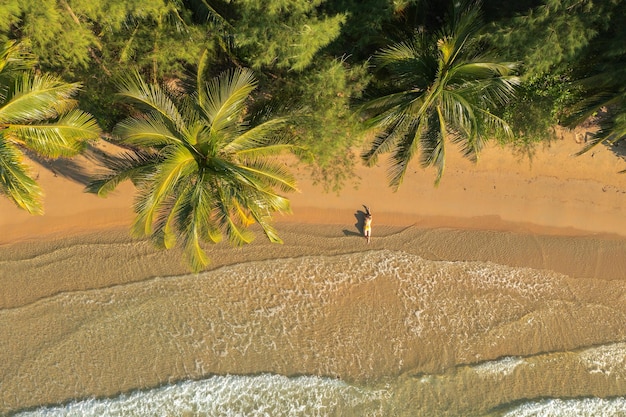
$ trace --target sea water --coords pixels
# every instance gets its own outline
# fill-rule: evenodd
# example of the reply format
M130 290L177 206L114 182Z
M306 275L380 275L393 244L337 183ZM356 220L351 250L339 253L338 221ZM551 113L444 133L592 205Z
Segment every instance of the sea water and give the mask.
M329 256L313 256L243 263L196 275L163 277L107 288L59 294L28 305L0 311L2 374L0 385L0 411L6 415L33 416L449 416L626 416L626 292L622 281L608 281L591 289L586 282L549 271L510 267L491 263L430 261L401 251L382 250Z
M16 417L44 416L49 417L78 417L105 416L109 417L146 416L277 416L375 416L398 415L389 401L390 394L388 390L367 390L356 388L339 381L315 377L304 377L290 378L274 375L262 375L253 377L237 376L218 376L200 381L187 381L165 387L142 392L135 392L110 399L88 400L73 402L63 406L52 407L17 413ZM626 412L626 397L608 399L594 398L572 399L546 399L524 402L490 414L505 417L572 417L623 416ZM404 415L434 415L438 414L408 412Z

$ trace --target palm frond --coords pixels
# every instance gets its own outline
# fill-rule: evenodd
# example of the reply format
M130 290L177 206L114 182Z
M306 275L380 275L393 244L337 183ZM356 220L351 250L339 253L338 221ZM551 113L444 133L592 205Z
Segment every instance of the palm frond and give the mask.
M176 132L172 132L170 124L164 122L160 113L151 112L140 117L129 118L117 124L112 132L121 138L121 143L132 146L156 148L171 144L181 144L187 142L179 137Z
M425 117L420 117L413 120L408 127L408 129L397 136L396 143L390 159L387 174L389 185L396 191L402 183L410 162L415 154L420 150L421 144L419 139L423 130L427 127L424 122Z
M172 228L172 224L176 216L175 211L175 206L181 203L182 194L178 192L173 192L172 194L167 196L159 207L155 216L151 238L156 247L162 249L170 249L176 244L177 238L176 230ZM184 186L179 187L184 189Z
M222 234L216 221L219 221L214 213L219 211L219 202L215 200L216 195L213 191L213 187L207 183L205 178L199 178L195 186L188 187L185 191L184 203L180 205L177 216L177 222L185 253L185 257L193 270L197 272L205 267L210 261L200 244L202 242L219 243L222 239Z
M382 68L393 65L396 65L401 62L406 61L412 61L419 57L420 57L422 50L413 42L399 42L381 50L374 55L375 63L376 61L378 67Z
M169 96L160 86L147 84L143 79L138 72L134 72L132 75L121 79L118 94L123 97L131 101L146 107L149 111L153 111L162 115L168 122L172 124L172 128L184 132L186 124L173 100Z
M277 164L264 159L256 159L258 160L249 161L244 165L240 165L236 168L244 175L252 184L252 178L260 180L264 183L264 187L277 187L283 191L293 191L297 190L297 186L295 178L293 177L284 164Z
M472 61L453 66L450 70L450 83L456 83L461 84L465 82L478 80L491 79L495 77L509 76L514 72L517 67L517 63L501 62Z
M253 149L261 149L267 144L273 144L276 140L276 133L286 125L286 118L274 118L251 128L242 133L235 138L223 148L224 152L229 153L233 152L238 154L242 151L249 151Z
M132 153L125 153L112 158L107 158L106 165L109 171L98 176L85 187L87 192L94 193L101 197L105 197L119 185L122 181L129 180L134 182L139 178L144 178L148 173L153 171L155 165L158 161L156 155L142 152L136 152Z
M24 72L17 77L13 86L8 92L4 103L0 110L0 123L20 123L44 120L58 116L62 110L68 110L60 105L68 100L80 89L80 83L66 83L51 75L38 75Z
M360 156L366 165L370 167L374 166L377 162L380 155L387 153L395 146L402 134L398 134L397 130L391 128L388 130L382 130L376 135L367 148L361 152Z
M626 114L623 113L613 118L609 118L601 123L600 130L594 133L591 138L581 150L574 155L579 156L587 152L601 143L605 143L609 145L612 145L626 138Z
M235 199L233 203L235 210L236 214L237 214L240 221L243 225L246 228L253 224L255 220L245 211L249 210L244 208L240 202Z
M235 69L223 73L218 77L205 84L205 86L198 86L198 88L206 88L206 94L209 98L207 104L203 107L206 117L210 121L212 134L225 130L238 125L240 114L245 107L245 102L252 91L256 88L257 82L252 71L247 69Z
M479 107L481 103L477 102L475 97L458 90L445 90L441 92L440 99L441 107L439 110L444 118L450 126L454 126L458 131L462 132L466 135L471 135L476 127L476 111Z
M290 144L271 144L273 145L268 145L244 149L237 151L235 155L238 157L247 159L268 156L272 156L281 154L287 151L293 151L302 147L300 147Z
M196 86L197 88L195 93L197 96L197 103L200 108L204 108L209 98L207 94L207 90L201 87L206 84L205 78L207 71L209 55L207 50L204 50L199 61L196 76Z
M254 204L268 213L282 213L286 214L291 213L291 208L289 199L279 195L270 190L264 189L254 189L249 191L250 195L254 196L255 200Z
M270 224L271 216L262 214L256 210L251 210L251 213L256 222L261 226L264 233L270 242L282 244L283 240L278 236L277 230Z
M226 231L230 244L234 246L241 246L250 243L254 238L254 234L245 228L239 226L233 219L237 217L236 208L234 204L237 200L232 194L237 190L220 186L217 190L218 199L216 198L217 219L222 228Z
M15 141L34 151L43 156L53 158L75 156L84 150L87 142L74 140L75 141L68 140L60 134L57 128L53 126L40 125L28 126L14 126L6 133Z
M133 233L139 237L151 235L155 214L160 208L160 206L171 193L181 178L188 178L191 173L195 171L198 167L194 157L187 148L178 146L168 146L161 151L162 161L157 165L155 165L155 172L151 175L149 183L144 195L136 201L135 208L137 216L133 226Z
M406 108L408 104L420 99L421 93L413 91L403 91L389 94L369 100L358 107L356 111L364 115L372 115L364 123L369 127L376 127L381 126L382 121L387 118L392 119L393 114L399 112L398 110Z
M200 243L202 234L198 227L197 223L192 221L186 226L183 234L184 240L184 254L188 265L189 265L193 272L197 273L206 267L211 262Z
M594 114L604 107L610 107L623 101L626 102L626 99L625 99L611 91L601 91L591 94L583 100L575 104L570 110L570 114L564 118L563 123L566 126L573 127L582 123Z
M43 214L42 195L42 191L35 180L30 176L28 167L22 163L22 154L19 149L0 136L0 194L4 194L10 199L19 207L32 214Z
M461 45L472 46L467 43L474 41L474 35L479 32L482 27L482 20L481 1L477 0L464 0L452 3L453 8L448 17L446 31L447 33L455 38L455 49L461 49Z
M427 126L424 130L420 139L422 147L421 162L423 167L433 166L437 168L437 174L435 180L435 186L439 185L441 179L445 170L445 139L443 136L446 130L442 131L442 124L446 127L440 112L430 115Z
M42 124L13 124L8 127L5 134L24 146L44 156L52 158L73 156L84 150L88 140L97 139L101 131L95 120L92 116L79 110L75 110L61 117L58 121Z
M208 176L205 174L197 178L196 182L192 183L181 192L182 199L181 203L177 209L176 219L179 230L184 231L189 223L194 222L201 226L202 232L199 238L204 241L215 243L219 243L223 238L218 224L216 224L216 216L215 214L217 205L215 189L207 180Z
M588 140L583 148L579 151L574 154L574 156L580 156L594 148L603 142L604 142L605 138L604 136L595 134Z
M21 74L32 69L36 62L35 56L27 52L23 45L13 40L9 40L0 44L0 85L8 85L10 80L14 79L16 75Z
M481 123L486 127L485 131L496 131L510 138L513 137L513 132L507 122L501 118L495 115L489 111L481 108L482 109L477 109Z
M468 97L473 97L472 101L476 101L477 105L486 105L490 106L508 104L515 96L516 90L520 82L520 78L516 76L502 76L487 79L468 82L455 89L458 93Z
M65 113L54 123L65 138L70 138L78 140L91 140L98 139L102 132L97 122L92 115L81 110L76 109Z

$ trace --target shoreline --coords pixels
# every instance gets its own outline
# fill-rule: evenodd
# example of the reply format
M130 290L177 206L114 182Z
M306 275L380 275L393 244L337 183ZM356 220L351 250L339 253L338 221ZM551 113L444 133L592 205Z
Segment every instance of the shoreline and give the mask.
M226 242L206 247L211 262L204 272L216 271L224 267L263 261L270 261L319 256L324 257L368 252L385 250L414 255L430 261L465 262L486 262L505 266L550 271L563 274L573 279L599 283L605 281L626 281L626 240L616 235L604 235L540 234L526 230L494 230L435 227L379 225L370 245L354 228L347 228L342 224L288 223L277 224L278 232L285 244L273 244L266 240L259 229L253 229L257 237L252 243L241 248L233 248ZM166 277L192 276L184 263L180 249L160 250L147 239L132 239L124 226L91 231L72 235L64 234L36 241L28 240L0 246L0 266L6 273L0 280L3 291L0 297L0 309L13 309L61 294L114 287Z
M626 239L626 217L622 214L626 205L626 176L618 173L626 167L626 160L617 154L625 151L599 147L579 157L572 157L583 145L575 141L575 132L564 132L563 138L536 150L532 159L521 159L510 150L493 144L484 150L478 163L471 163L456 152L450 152L446 172L439 187L434 186L434 171L420 168L415 161L409 170L401 187L394 193L386 183L386 164L383 159L376 167L367 168L357 160L352 177L338 193L324 191L322 185L314 183L307 168L287 159L301 191L285 195L291 201L292 215L274 215L275 224L343 224L350 228L356 221L355 216L365 203L371 208L374 216L373 237L378 226L415 226L423 228L450 228L523 232L552 235L617 237ZM22 241L55 238L130 226L134 216L132 209L135 188L128 182L123 183L106 198L84 193L84 180L99 170L93 155L120 152L111 144L102 142L88 153L71 161L31 162L32 169L45 193L43 216L32 216L17 208L6 198L0 199L0 246Z
M323 254L349 253L374 249L403 250L430 260L488 261L511 266L554 270L575 277L597 279L626 279L626 215L626 176L616 173L626 166L626 161L605 146L573 160L571 156L584 145L576 142L573 131L551 145L538 150L532 161L522 160L507 150L494 145L484 150L478 163L474 164L451 152L447 171L439 187L433 185L433 172L413 166L397 193L387 187L384 161L375 167L355 166L353 179L338 193L328 193L312 181L306 168L291 164L301 192L289 194L293 214L274 216L274 223L285 245L272 245L254 225L256 240L250 245L235 249L226 243L206 246L212 262L208 269L246 261ZM54 171L32 162L45 193L45 216L32 216L12 206L6 198L0 200L0 265L4 264L9 272L0 282L5 294L2 305L19 305L20 300L32 299L30 292L42 296L75 289L98 288L170 274L188 274L179 247L165 252L154 248L149 241L131 239L129 230L134 216L132 209L134 187L128 182L122 183L107 199L84 193L84 185L74 179L76 171L91 173L98 171L93 155L104 152L119 152L112 144L104 142L98 148L72 162L70 173L63 171L64 161L55 161ZM45 275L55 272L38 264L68 262L55 258L56 248L74 245L95 248L109 244L125 246L128 253L115 249L103 255L103 261L86 267L80 253L71 266L71 279L51 280ZM365 245L359 227L364 203L371 208L374 215L372 245ZM132 265L125 278L116 276L115 269L125 267L125 262ZM407 236L395 239L385 235L403 230ZM31 265L26 267L16 260L32 256Z
M626 255L624 239L602 239L590 236L553 236L492 231L379 226L377 237L368 245L361 236L339 224L279 224L285 245L271 244L262 238L239 250L222 243L209 248L213 263L206 273L189 274L180 260L179 250L160 251L147 241L132 241L124 228L50 240L18 243L0 248L0 287L1 376L6 385L1 412L94 397L102 398L210 375L334 375L347 383L366 384L390 380L412 380L411 375L453 376L458 371L476 374L466 366L509 356L529 358L528 382L535 381L537 360L544 361L554 381L569 367L553 366L555 355L564 363L580 364L574 355L596 345L601 355L605 350L621 352L625 335L623 326ZM596 375L582 366L585 382L559 395L588 395L589 387L620 395L624 392L619 375L598 385ZM518 387L514 377L508 387Z
M411 230L414 236L431 236L418 244L428 247L437 247L437 259L494 261L506 264L509 257L515 266L543 267L552 266L561 271L592 277L600 275L588 272L589 259L603 260L606 256L604 247L611 247L610 262L599 269L618 279L625 273L619 270L620 260L613 260L615 251L626 250L626 176L616 173L626 167L626 162L617 150L600 147L575 159L571 156L585 145L575 142L576 132L562 132L559 140L537 150L532 160L521 160L509 150L493 145L484 150L478 163L471 163L456 152L450 152L447 170L439 187L433 186L434 172L412 165L400 189L395 192L387 186L384 161L371 168L356 163L353 177L339 193L325 192L320 184L315 184L306 168L291 161L291 167L301 191L287 195L291 202L292 214L274 215L274 223L285 245L270 245L260 231L253 226L256 237L251 249L231 247L224 243L208 246L208 257L234 260L217 262L217 265L245 260L247 251L254 253L255 259L281 257L283 252L301 254L325 252L324 245L328 245L330 254L340 246L342 253L385 247L403 249L402 243L379 239L389 230ZM160 258L163 265L157 271L165 273L188 273L181 264L179 247L162 254L148 242L131 239L129 229L134 217L132 207L135 189L129 182L123 183L105 199L84 192L84 179L98 171L97 154L120 152L114 145L103 141L97 147L72 161L65 172L66 161L31 163L46 194L44 203L46 214L34 217L16 208L5 198L0 200L0 260L18 257L20 253L37 253L28 247L51 248L58 244L105 241L115 235L113 241L141 247L141 253ZM488 235L501 242L502 248L484 240L473 250L444 248L436 239L446 240L456 234L458 239L470 242ZM369 205L373 214L372 246L362 246L360 225L363 205ZM556 254L557 262L535 260L538 247ZM308 242L324 236L328 238L342 237L346 242L318 241L314 248ZM595 246L586 243L586 254L576 249L578 242L596 242ZM427 252L411 249L412 253L422 256ZM510 250L508 241L515 242L516 248ZM12 285L13 291L22 292L20 288Z
M275 217L275 226L284 244L271 244L254 224L255 242L237 249L225 242L207 247L211 263L205 273L189 274L179 247L159 251L147 240L131 239L133 186L124 183L106 200L83 192L83 184L65 176L57 166L57 175L34 165L46 194L45 216L33 217L0 200L0 377L4 385L0 413L79 398L108 397L177 380L224 374L335 375L345 381L376 381L390 376L404 383L413 375L465 369L459 365L513 356L529 357L527 382L530 388L564 377L589 381L560 392L564 397L590 395L591 391L621 396L624 390L622 375L598 384L596 366L610 370L623 364L626 270L626 176L617 174L626 162L605 147L573 164L569 157L581 145L564 140L538 154L530 167L500 148L489 148L476 166L455 155L440 187L434 188L431 170L412 169L398 193L386 186L383 164L375 168L355 167L355 179L338 194L325 193L309 179L304 168L294 167L302 192L289 195L294 214ZM576 352L598 345L599 353L616 351L615 364L581 366ZM358 227L363 203L373 208L373 240L367 245ZM554 377L536 379L536 358L546 359L542 369ZM515 372L502 392L519 387ZM518 398L532 398L534 390L520 390ZM93 170L93 162L86 157L78 162ZM553 366L554 355L560 355L563 366ZM562 371L572 364L578 367L566 375ZM553 392L550 383L538 393Z

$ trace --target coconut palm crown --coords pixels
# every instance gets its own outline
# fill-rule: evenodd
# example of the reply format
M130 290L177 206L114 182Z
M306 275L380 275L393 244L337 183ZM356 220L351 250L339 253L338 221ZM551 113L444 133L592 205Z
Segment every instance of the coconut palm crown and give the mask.
M439 183L444 172L446 150L450 142L461 145L464 155L475 161L490 133L498 129L510 135L510 129L504 121L495 115L492 109L510 100L520 79L514 75L516 63L496 62L480 52L481 48L477 38L480 28L480 10L477 4L459 7L456 3L447 23L439 32L430 35L418 31L411 40L394 44L378 52L373 59L384 78L390 82L389 90L364 104L361 109L367 129L375 133L368 149L362 153L362 158L370 166L376 163L380 155L391 152L388 173L390 186L396 189L401 185L411 159L420 153L422 166L435 166L437 170L435 185Z
M51 75L35 73L32 69L34 62L23 50L19 44L10 41L0 45L0 193L12 200L16 205L32 214L43 214L42 191L24 160L24 151L30 151L47 158L70 157L80 153L85 147L88 140L97 139L100 133L97 123L90 115L75 108L76 102L72 98L82 86L78 83L67 83Z
M583 123L590 117L597 113L606 113L599 120L599 130L595 132L585 146L576 155L581 155L601 143L609 145L614 145L626 138L626 87L623 80L626 79L626 54L624 52L622 62L599 62L594 69L598 72L574 82L574 86L581 88L587 96L570 108L571 113L563 121L564 125L573 128Z
M205 81L206 53L199 62L195 93L177 98L172 96L159 86L146 84L137 73L122 82L120 95L141 107L144 111L119 123L113 130L120 144L134 149L111 166L111 172L92 183L88 189L103 196L115 188L119 182L130 178L138 189L134 207L137 215L131 230L136 237L152 237L159 247L170 248L181 242L189 266L197 273L210 262L201 242L218 243L225 233L232 244L239 246L251 242L255 236L247 227L257 222L271 242L282 242L270 222L273 212L290 212L289 200L277 193L296 190L295 180L287 170L285 164L269 158L291 147L281 130L286 120L279 118L267 118L256 124L249 116L246 104L257 83L251 70L237 69L225 72L210 81Z

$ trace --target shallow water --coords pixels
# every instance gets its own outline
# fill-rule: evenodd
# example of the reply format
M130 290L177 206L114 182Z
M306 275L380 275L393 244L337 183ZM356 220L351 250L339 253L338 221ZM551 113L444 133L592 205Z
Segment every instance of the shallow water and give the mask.
M432 261L402 251L374 250L360 253L257 261L224 267L198 275L169 276L109 287L62 293L21 306L0 310L0 414L26 410L23 415L249 415L442 416L625 415L626 389L626 288L625 282L575 279L551 271L511 267L485 262Z

